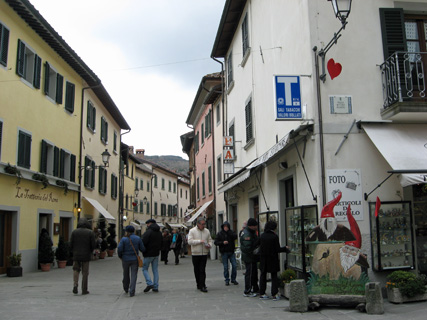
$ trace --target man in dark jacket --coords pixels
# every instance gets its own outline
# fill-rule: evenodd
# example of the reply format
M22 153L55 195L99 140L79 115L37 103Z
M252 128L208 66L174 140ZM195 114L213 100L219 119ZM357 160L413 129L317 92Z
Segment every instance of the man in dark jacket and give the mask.
M244 261L246 270L245 273L245 287L243 296L248 297L255 297L259 294L258 278L257 263L258 259L253 253L254 249L259 245L259 239L257 235L258 223L254 218L250 218L247 223L247 226L244 230L240 238L241 249L242 253L242 260Z
M278 295L278 281L277 274L280 270L280 266L279 255L280 252L290 252L289 247L280 247L279 238L275 232L277 227L277 223L273 221L269 221L265 224L264 233L260 237L260 267L261 271L260 280L260 299L267 299L271 298L266 295L266 281L267 273L271 273L271 289L272 299L276 301L280 299L280 295Z
M143 274L146 280L147 287L144 290L145 293L150 291L151 289L155 292L158 292L159 280L158 267L159 259L159 255L162 245L162 234L159 227L154 219L150 219L146 221L147 228L146 232L142 235L142 240L146 250L143 254L144 258L143 265ZM151 263L152 266L153 280L151 280L148 270Z
M229 269L229 260L232 267L231 276L231 281L234 285L238 285L238 282L236 280L237 270L237 266L235 254L235 241L237 238L237 234L231 230L230 225L226 220L221 226L221 231L217 233L216 238L214 244L219 247L219 250L222 256L222 262L224 267L224 271L225 285L228 286L230 282Z
M90 262L93 251L96 245L94 232L92 231L89 223L86 218L80 218L77 225L77 229L74 230L71 235L70 248L73 254L73 278L74 284L73 289L73 293L77 295L78 291L79 273L82 272L82 295L89 294L88 287L89 261Z

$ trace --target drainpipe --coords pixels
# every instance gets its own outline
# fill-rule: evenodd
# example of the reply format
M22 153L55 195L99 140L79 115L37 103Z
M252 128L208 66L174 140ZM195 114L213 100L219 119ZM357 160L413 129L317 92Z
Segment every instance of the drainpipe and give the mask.
M123 167L121 166L122 154L121 146L122 136L129 133L131 130L130 128L129 130L125 132L120 134L120 150L119 171L119 220L119 228L120 226L119 234L121 238L123 235L123 221L122 216L123 218L123 211L124 183L124 165Z

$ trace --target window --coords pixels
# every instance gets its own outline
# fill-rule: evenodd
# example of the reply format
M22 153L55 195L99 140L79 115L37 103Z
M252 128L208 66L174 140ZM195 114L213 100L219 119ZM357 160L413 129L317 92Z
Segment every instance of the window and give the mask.
M100 138L101 140L104 144L108 144L108 123L104 117L101 117L101 133Z
M206 193L205 186L205 172L202 172L202 197L205 197Z
M173 217L173 207L172 205L168 205L167 211L167 215L171 217L172 215Z
M217 181L219 184L222 180L222 155L221 155L217 157Z
M220 104L217 104L215 108L216 112L216 124L219 125L221 120L221 117Z
M154 215L157 216L158 214L158 205L156 201L154 204Z
M245 107L245 111L246 129L246 143L250 142L253 138L252 117L251 103L251 99L250 98Z
M73 113L74 111L75 92L75 85L72 83L67 81L66 84L65 104L65 108L69 113Z
M76 157L67 151L63 149L61 149L59 155L60 155L59 160L59 178L65 179L71 181L75 182L75 175Z
M63 76L56 71L56 70L52 68L48 62L45 62L45 67L44 88L44 92L46 96L47 96L59 104L62 104L63 90Z
M31 152L31 143L32 139L31 134L28 133L20 130L18 136L18 160L17 162L18 166L23 167L28 169L30 168Z
M161 216L166 216L166 204L161 204Z
M84 184L86 188L91 188L92 190L95 186L95 163L93 160L86 156L85 158L84 179Z
M113 142L113 151L117 153L117 138L118 136L116 131L114 131Z
M210 109L208 113L205 117L205 138L207 138L211 133L211 124L212 112Z
M118 179L116 175L115 174L111 174L111 196L113 199L117 199L118 181Z
M135 190L139 190L139 179L137 178L135 178Z
M176 184L174 181L173 186L173 193L176 193Z
M162 190L165 190L165 180L166 179L162 178L162 188L161 186Z
M211 194L212 194L212 166L209 166L208 169L208 193Z
M144 209L144 205L142 200L141 200L139 205L140 211L140 213L143 213Z
M142 179L140 179L140 190L143 190L144 188L144 183Z
M150 204L151 203L147 202L146 207L146 213L149 214L150 214Z
M128 209L129 207L129 198L128 194L126 194L125 201L125 208Z
M196 154L198 153L199 149L199 132L197 132L195 136L194 145L194 150Z
M232 52L230 52L229 56L228 54L227 63L227 83L229 89L234 80L233 77L232 57Z
M205 144L204 143L205 134L204 129L204 123L202 123L201 126L201 145Z
M172 191L171 182L169 179L168 184L168 191L171 192Z
M100 193L105 195L107 191L107 170L103 167L99 167L99 193Z
M150 192L150 184L147 180L147 191Z
M88 101L87 104L87 127L93 132L95 132L96 126L96 110L94 106L91 101Z
M249 47L249 43L248 24L248 18L247 13L242 23L242 41L243 57L245 57L248 52Z
M201 199L200 198L200 189L199 186L200 188L199 183L199 177L197 177L197 200Z
M232 136L233 138L233 149L236 150L234 146L235 140L235 127L234 120L233 120L229 127L229 136Z
M18 50L17 59L16 72L20 77L24 79L34 87L38 89L40 88L41 76L41 59L32 49L28 47L25 43L18 39Z
M157 180L157 175L154 175L154 187L157 188L158 187Z
M42 140L41 147L40 171L42 173L54 176L58 176L59 170L59 148L54 146L54 145L45 140Z
M187 200L188 196L188 191L186 189L185 193L185 197Z
M4 25L0 23L0 64L6 67L7 65L8 51L9 31Z

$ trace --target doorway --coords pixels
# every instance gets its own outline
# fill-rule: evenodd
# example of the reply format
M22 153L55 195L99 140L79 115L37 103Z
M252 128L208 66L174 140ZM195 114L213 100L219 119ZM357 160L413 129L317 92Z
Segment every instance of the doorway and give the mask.
M12 227L12 213L5 211L0 211L0 274L6 273L7 265L7 258L11 253L12 233L11 235Z
M421 184L417 185L413 185L413 203L414 217L415 227L417 255L417 263L418 271L423 274L427 275L427 214L426 216L427 208L427 184Z
M70 232L71 222L71 218L63 217L61 217L60 220L60 225L59 234L60 238L62 236L65 242L68 242L70 239Z

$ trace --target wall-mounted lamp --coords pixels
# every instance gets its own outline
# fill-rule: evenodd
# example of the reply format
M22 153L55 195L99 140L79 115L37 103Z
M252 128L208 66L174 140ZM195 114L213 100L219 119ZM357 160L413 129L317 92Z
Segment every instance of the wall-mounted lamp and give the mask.
M146 196L143 198L144 207L146 205L148 200Z
M135 189L134 192L135 194L135 198L137 198L139 193L139 189Z
M97 169L102 167L103 168L109 167L109 159L111 155L106 148L105 151L101 154L102 158L102 163L103 161L104 165L98 166L93 166L95 167L89 166L79 166L80 170L84 169L90 171L93 169Z

